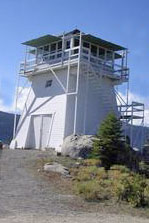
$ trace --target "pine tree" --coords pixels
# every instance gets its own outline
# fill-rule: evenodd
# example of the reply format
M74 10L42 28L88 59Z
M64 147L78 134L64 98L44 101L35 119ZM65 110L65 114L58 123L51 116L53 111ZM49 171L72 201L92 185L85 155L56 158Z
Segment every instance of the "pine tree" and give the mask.
M115 115L111 113L107 117L103 122L100 127L97 134L97 138L94 143L94 147L91 156L95 158L99 158L101 161L104 168L108 170L109 169L111 165L116 164L118 163L118 159L119 155L125 147L124 138L122 134L122 125L120 121Z

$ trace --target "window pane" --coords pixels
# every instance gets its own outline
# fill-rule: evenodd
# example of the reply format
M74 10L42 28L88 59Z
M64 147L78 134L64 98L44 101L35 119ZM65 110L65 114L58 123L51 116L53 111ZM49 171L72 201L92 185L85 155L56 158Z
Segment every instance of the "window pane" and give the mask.
M45 45L47 46L44 46L44 51L49 51L49 45Z
M51 44L51 52L56 51L56 42L55 44Z
M75 49L73 53L74 54L78 54L79 50L77 49Z
M38 48L38 54L42 54L43 52L43 47L39 47L41 48Z
M62 41L58 42L58 49L59 51L62 50Z
M51 86L52 84L52 80L48 80L48 82L47 80L45 86L46 88Z
M111 51L107 51L107 58L105 59L110 60L114 59L113 58L113 52Z
M74 47L80 46L79 45L79 39L75 38L74 41Z
M57 58L60 58L62 55L62 53L58 53L57 56Z
M93 45L91 45L91 53L93 56L97 56L97 47Z
M70 47L70 40L67 40L66 43L66 49L69 49Z
M51 60L55 59L55 55L51 55L50 57L50 61Z
M83 47L89 48L90 46L88 42L83 42Z
M102 59L106 58L105 57L105 50L103 48L99 48L99 57Z

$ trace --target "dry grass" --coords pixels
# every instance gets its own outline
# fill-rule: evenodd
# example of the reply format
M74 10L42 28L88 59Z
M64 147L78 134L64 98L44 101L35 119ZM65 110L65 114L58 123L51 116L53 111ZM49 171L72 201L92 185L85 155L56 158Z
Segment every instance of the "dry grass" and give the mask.
M93 172L98 177L102 175L102 178L106 179L107 177L106 173L100 168L93 166L89 164L91 162L87 161L86 161L84 165L80 166L82 174L81 172L79 176L77 174L78 169L79 168L74 168L76 162L78 162L67 157L55 156L49 156L46 152L44 155L40 157L36 157L36 158L32 160L32 164L30 167L33 171L36 176L36 177L40 177L42 180L46 180L56 193L65 194L71 195L74 194L74 184L75 184L74 180L76 176L81 179L83 177L86 181L88 178L86 171L86 166L90 167L90 174ZM77 197L76 198L77 203L76 205L76 209L80 209L82 211L88 210L88 212L102 212L114 214L126 214L140 217L144 217L149 218L149 212L147 207L141 208L134 208L130 206L125 204L125 202L121 203L116 203L115 199L111 198L110 199L103 195L98 201L95 199L91 202L84 201L84 199ZM60 175L61 174L55 173L45 173L43 170L43 165L46 163L50 163L52 162L57 162L69 168L70 168L71 174L73 175L72 178L65 178ZM88 186L89 191L90 190L92 189L95 193L95 197L97 192L93 190L97 187L95 186L97 186L95 181ZM115 178L118 174L117 170L112 170L114 176ZM126 170L127 169L121 171L127 172ZM92 164L95 161L91 161ZM82 161L78 161L81 163L82 163ZM78 185L76 184L75 188ZM83 187L82 185L82 189L83 191Z

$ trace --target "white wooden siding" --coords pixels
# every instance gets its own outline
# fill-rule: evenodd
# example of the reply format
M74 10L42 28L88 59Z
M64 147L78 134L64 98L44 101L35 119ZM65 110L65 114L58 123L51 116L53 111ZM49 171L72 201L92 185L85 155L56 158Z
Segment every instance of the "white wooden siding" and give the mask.
M18 127L16 138L17 143L17 147L27 147L29 146L28 141L28 136L30 125L32 125L31 120L31 116L43 115L50 114L54 115L54 117L52 125L51 137L49 140L49 147L58 147L62 144L64 136L64 124L65 116L66 96L63 90L59 85L59 84L53 76L53 75L49 73L41 75L32 77L32 87L27 101L26 102L25 107L20 120ZM66 70L63 70L63 72L57 72L57 74L65 86L66 82ZM50 87L45 88L46 81L52 79L52 86Z
M31 117L33 116L39 117L45 115L50 115L53 117L51 121L51 127L49 131L48 147L52 147L60 150L64 138L69 135L73 134L74 126L75 97L75 95L66 95L63 89L52 74L50 72L40 75L36 75L32 77L32 86L23 112L18 126L16 138L18 148L23 147L30 147L30 139L33 138L33 125ZM86 83L87 77L85 73L81 72L80 74L78 94L78 104L76 124L76 133L83 134L96 134L98 128L102 121L108 113L112 111L117 112L116 99L114 91L113 82L107 78L98 78L93 75L89 76L88 89L88 93L86 90ZM77 67L70 68L70 77L69 88L70 92L74 92L76 87L76 79ZM64 87L66 87L67 79L67 69L62 69L56 72ZM52 80L52 85L46 88L45 85L48 80ZM42 141L40 145L45 146L45 142ZM40 146L36 146L37 142L33 142L36 148ZM86 113L86 119L84 118ZM85 133L84 130L84 125L85 127ZM45 140L47 141L47 136Z

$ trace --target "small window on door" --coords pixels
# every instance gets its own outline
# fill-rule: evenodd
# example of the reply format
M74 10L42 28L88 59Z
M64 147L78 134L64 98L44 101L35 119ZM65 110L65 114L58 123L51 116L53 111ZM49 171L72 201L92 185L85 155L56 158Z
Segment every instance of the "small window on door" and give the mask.
M51 87L52 83L52 80L47 80L45 85L46 89L47 87Z

